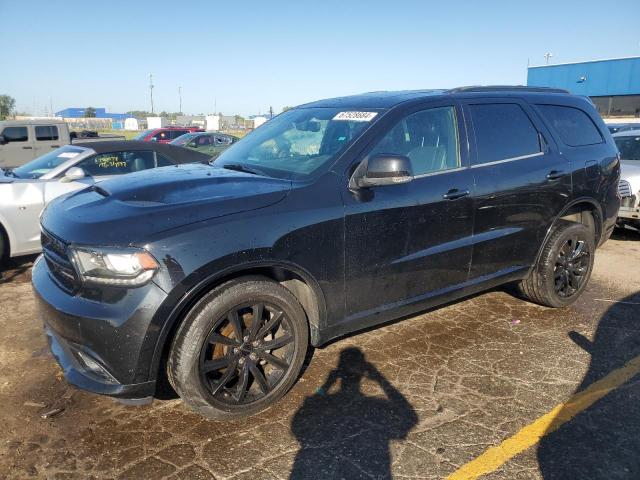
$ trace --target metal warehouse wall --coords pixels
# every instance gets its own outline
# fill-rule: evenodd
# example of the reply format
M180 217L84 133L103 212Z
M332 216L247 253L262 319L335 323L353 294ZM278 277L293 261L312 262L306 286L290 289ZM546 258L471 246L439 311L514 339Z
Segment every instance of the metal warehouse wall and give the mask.
M529 67L528 72L527 85L553 87L566 89L575 94L586 95L592 97L603 96L640 95L640 56L631 58L602 60L578 63Z

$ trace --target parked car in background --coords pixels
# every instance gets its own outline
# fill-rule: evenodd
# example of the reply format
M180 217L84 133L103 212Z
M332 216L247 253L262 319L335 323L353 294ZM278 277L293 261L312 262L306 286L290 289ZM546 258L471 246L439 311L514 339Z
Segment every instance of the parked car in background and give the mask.
M194 132L203 132L203 128L193 127L186 127L170 126L166 127L146 130L135 136L133 140L137 140L147 142L168 143L182 135Z
M105 137L94 136L90 137L83 137L75 136L70 132L67 124L60 120L41 119L43 120L14 120L0 121L0 168L12 168L17 167L64 145L72 143L77 144L106 140L124 140L124 136L116 136L112 135Z
M99 189L76 192L51 203L42 215L43 255L33 266L32 281L52 350L69 382L86 390L127 399L150 401L165 373L177 393L193 409L210 418L229 418L253 414L270 406L292 386L300 373L309 344L317 346L356 330L367 328L506 283L517 282L524 297L551 308L573 304L588 284L596 250L612 233L618 214L619 156L612 137L591 102L561 90L521 87L474 87L440 91L379 92L315 102L285 111L222 153L212 165L184 165L161 172L141 172L100 183Z
M640 128L640 123L608 123L606 124L611 134Z
M614 140L620 153L621 163L621 178L619 186L619 191L621 198L621 204L618 221L619 226L629 225L634 227L640 229L640 129L635 130L626 130L613 135Z
M170 144L184 147L196 150L209 155L214 159L218 157L221 153L234 143L238 141L239 138L228 134L224 134L216 132L197 132L195 133L189 133L182 135L171 142Z
M65 193L84 188L97 182L111 177L158 167L197 162L206 163L210 156L187 149L166 145L129 141L105 141L88 144L64 146L50 152L20 167L13 169L0 169L0 261L7 256L15 256L33 253L40 251L39 215L44 207L53 199Z

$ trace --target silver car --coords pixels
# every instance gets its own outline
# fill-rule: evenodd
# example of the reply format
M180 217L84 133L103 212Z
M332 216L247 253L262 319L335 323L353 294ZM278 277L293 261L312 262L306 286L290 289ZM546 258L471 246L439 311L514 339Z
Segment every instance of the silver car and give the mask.
M45 206L56 197L83 188L110 177L158 167L169 166L184 163L206 163L211 157L182 147L146 142L128 141L108 141L91 143L86 146L69 145L58 148L20 167L10 170L0 169L0 260L8 255L12 257L35 253L41 250L40 242L39 217Z
M618 225L630 225L640 229L640 129L618 132L613 135L616 144L620 153L621 161L621 179L619 185L619 191L621 198L621 204L618 221Z

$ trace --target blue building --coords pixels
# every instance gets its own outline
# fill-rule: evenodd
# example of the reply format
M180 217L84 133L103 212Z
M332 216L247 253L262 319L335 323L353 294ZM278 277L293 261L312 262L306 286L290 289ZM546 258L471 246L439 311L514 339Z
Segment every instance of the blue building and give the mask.
M610 59L552 65L528 67L527 85L563 88L575 94L590 96L602 116L627 116L640 117L640 57L627 57L629 58Z
M55 111L55 115L60 117L67 118L85 118L85 112L87 107L72 107L56 112ZM108 113L105 108L95 107L95 118L108 118L116 120L123 120L129 117L131 115L120 113Z

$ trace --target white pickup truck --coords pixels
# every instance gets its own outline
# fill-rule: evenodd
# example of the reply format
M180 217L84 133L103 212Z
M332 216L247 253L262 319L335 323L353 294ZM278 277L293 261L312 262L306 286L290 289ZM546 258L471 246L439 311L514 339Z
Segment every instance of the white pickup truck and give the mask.
M59 147L72 143L84 143L103 140L124 140L124 136L116 136L72 139L67 124L61 120L41 119L43 120L16 120L0 121L0 168L14 168L22 165Z

